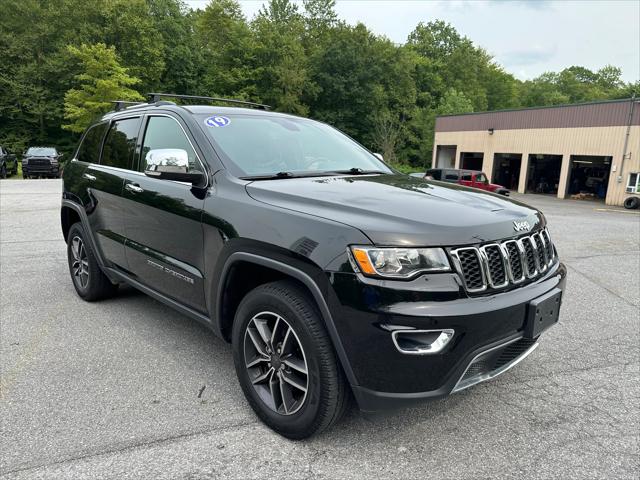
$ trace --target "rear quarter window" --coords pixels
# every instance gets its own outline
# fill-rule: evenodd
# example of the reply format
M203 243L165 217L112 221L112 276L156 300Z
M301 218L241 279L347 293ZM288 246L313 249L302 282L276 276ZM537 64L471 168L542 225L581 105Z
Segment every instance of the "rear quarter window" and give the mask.
M103 138L107 128L107 123L100 123L89 128L85 134L76 154L76 160L88 163L99 163L100 150Z
M429 175L435 180L441 180L442 178L442 170L437 169L427 170L427 175Z

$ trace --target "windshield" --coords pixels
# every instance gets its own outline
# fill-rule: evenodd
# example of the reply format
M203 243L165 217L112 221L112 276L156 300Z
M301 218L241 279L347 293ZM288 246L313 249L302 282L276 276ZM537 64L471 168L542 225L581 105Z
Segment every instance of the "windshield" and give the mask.
M355 169L361 172L370 172L393 173L389 168L361 146L338 131L327 125L307 119L275 116L255 115L226 115L200 116L203 127L216 143L221 154L236 167L238 176L266 176L284 172L292 174L334 172Z
M33 156L56 156L57 154L55 148L45 147L31 147L27 150L26 155Z

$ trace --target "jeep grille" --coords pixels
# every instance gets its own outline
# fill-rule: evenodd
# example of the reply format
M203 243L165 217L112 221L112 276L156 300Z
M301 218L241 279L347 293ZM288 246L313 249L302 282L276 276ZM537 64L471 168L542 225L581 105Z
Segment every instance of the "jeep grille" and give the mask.
M547 229L526 236L501 242L487 244L479 247L461 247L450 251L453 258L456 270L463 280L466 290L470 293L476 293L503 289L520 284L526 280L532 280L544 274L555 262L557 258L556 252Z

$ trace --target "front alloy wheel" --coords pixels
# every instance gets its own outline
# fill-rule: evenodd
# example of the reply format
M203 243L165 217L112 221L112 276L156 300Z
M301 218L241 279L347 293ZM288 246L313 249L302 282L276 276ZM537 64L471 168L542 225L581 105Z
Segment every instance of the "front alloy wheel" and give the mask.
M242 389L250 405L262 421L277 432L291 439L302 439L320 432L339 420L348 407L349 401L348 387L323 321L313 299L302 286L291 280L280 280L258 286L244 296L237 309L231 333L235 368Z
M308 386L308 369L304 350L294 330L284 318L274 312L264 311L255 315L247 325L244 338L244 356L246 368L254 389L263 402L273 411L283 415L291 415L297 412L303 405L307 396Z

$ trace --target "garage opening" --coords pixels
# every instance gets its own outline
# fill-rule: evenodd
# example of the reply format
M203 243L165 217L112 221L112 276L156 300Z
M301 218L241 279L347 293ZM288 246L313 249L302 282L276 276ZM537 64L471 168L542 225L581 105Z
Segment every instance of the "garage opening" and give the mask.
M447 168L451 169L455 168L455 163L457 147L456 145L451 146L443 145L438 145L436 151L436 162L434 168Z
M461 155L460 169L482 171L483 165L483 159L484 155L483 152L462 152Z
M492 182L503 186L511 190L517 190L518 188L522 158L522 154L496 153L494 156Z
M562 155L553 155L531 154L529 158L527 181L527 187L526 191L529 193L548 194L557 194L560 181L560 176L562 161Z
M590 198L604 200L606 197L612 160L612 156L585 156L574 155L570 156L571 164L570 174L568 182L568 194L576 198Z

